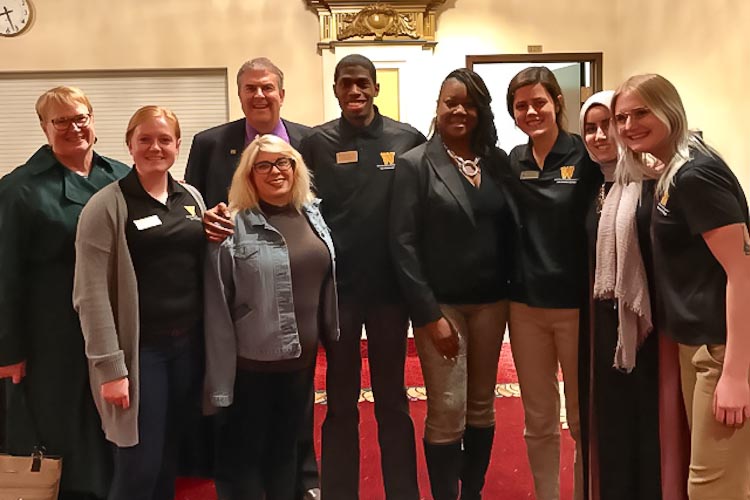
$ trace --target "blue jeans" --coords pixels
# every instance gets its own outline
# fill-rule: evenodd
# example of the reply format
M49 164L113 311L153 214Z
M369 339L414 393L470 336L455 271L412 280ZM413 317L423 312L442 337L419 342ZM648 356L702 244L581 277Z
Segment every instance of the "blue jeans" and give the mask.
M200 386L200 364L197 335L193 332L179 337L167 337L142 342L139 353L140 403L138 418L139 443L134 447L114 447L114 476L108 500L172 500L174 496L174 484L177 473L179 443L187 413L198 406L192 399L200 394L194 389Z

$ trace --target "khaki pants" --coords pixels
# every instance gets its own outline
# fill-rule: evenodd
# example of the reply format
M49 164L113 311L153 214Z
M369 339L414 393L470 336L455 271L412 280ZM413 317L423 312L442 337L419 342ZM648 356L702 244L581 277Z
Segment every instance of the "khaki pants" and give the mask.
M713 398L718 380L722 372L725 349L725 345L712 345L692 346L679 344L682 391L691 430L691 454L688 484L688 495L691 500L750 500L750 423L746 423L740 428L726 426L716 420L713 413Z
M424 328L415 328L414 334L428 397L425 425L425 440L432 444L454 443L461 440L467 424L479 428L493 427L495 423L494 404L498 362L503 337L508 317L508 301L502 300L494 303L473 305L440 305L443 315L457 332L459 339L459 353L455 361L444 359L435 348L430 335Z
M567 419L572 436L576 443L574 500L583 500L583 468L579 459L582 455L580 439L580 427L578 393L579 310L530 307L524 303L510 302L510 332L511 346L518 377L525 414L525 438L529 461L534 481L537 500L559 500L560 438L560 399L557 375L559 362L563 374Z

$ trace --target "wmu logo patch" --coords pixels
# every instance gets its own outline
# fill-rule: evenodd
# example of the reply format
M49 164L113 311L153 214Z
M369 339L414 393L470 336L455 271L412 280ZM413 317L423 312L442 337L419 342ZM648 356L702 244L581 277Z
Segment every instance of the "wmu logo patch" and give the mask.
M184 206L185 210L189 214L185 217L190 220L195 220L200 221L200 219L197 215L195 206Z
M391 170L395 168L395 152L380 152L380 155L382 162L382 164L376 166L381 170Z
M578 181L578 179L573 178L576 169L575 165L564 166L560 167L560 178L554 180L556 183L569 184L576 184Z
M657 210L664 216L668 216L670 212L671 211L667 208L667 204L669 200L669 193L665 192L660 199L657 205Z

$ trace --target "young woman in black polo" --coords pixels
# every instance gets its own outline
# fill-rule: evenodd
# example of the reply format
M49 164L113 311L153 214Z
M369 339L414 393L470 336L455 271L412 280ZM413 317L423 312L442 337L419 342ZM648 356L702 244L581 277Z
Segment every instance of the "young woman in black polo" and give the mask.
M510 155L512 173L510 183L518 233L515 249L517 266L512 285L509 326L511 345L520 384L525 413L525 438L538 500L557 500L559 496L560 420L560 398L557 378L558 364L562 367L568 424L576 443L575 500L583 499L583 468L578 386L579 312L587 297L587 254L585 224L586 213L602 183L601 171L589 157L581 137L565 132L563 93L552 72L547 67L531 67L523 70L512 79L507 92L507 109L519 128L529 136L529 142L513 149Z
M625 165L637 175L644 167L646 155L653 155L665 165L657 184L651 223L651 231L657 298L657 319L663 332L679 343L682 390L691 430L691 459L687 492L691 500L714 499L737 500L750 498L750 426L746 421L750 416L750 307L750 239L747 201L738 180L718 154L689 132L683 104L674 86L662 76L649 74L631 77L619 87L612 101L618 137L626 147Z
M173 499L179 458L179 446L185 424L198 407L200 391L203 302L202 272L204 237L201 219L205 207L199 192L189 185L176 182L168 172L179 154L180 128L176 116L168 109L157 106L144 106L135 112L128 124L125 140L135 165L128 175L98 192L82 210L76 240L76 261L73 300L79 315L89 363L90 385L107 439L113 443L114 474L108 500L152 499L165 500Z

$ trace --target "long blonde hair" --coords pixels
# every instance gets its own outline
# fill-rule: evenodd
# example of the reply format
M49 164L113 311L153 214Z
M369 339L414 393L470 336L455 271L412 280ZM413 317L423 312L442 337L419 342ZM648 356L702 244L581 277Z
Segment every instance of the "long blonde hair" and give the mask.
M614 114L619 97L626 92L633 92L639 96L657 119L666 125L669 131L667 139L669 148L669 158L659 176L656 192L658 198L667 192L677 172L690 158L690 148L693 147L707 155L718 156L716 152L710 148L696 135L690 132L683 103L674 85L659 74L643 74L630 77L617 88L612 100L612 109ZM620 146L616 181L625 184L629 182L642 180L644 176L653 176L654 157L648 153L639 153L627 148L617 130L615 130L615 138Z
M259 199L256 188L251 179L252 171L259 152L277 153L286 155L293 159L295 163L293 177L291 204L300 212L303 205L313 200L311 175L299 152L281 138L271 134L266 134L257 137L247 146L242 155L238 166L234 174L228 196L230 212L234 213L247 209L256 209L259 205Z

